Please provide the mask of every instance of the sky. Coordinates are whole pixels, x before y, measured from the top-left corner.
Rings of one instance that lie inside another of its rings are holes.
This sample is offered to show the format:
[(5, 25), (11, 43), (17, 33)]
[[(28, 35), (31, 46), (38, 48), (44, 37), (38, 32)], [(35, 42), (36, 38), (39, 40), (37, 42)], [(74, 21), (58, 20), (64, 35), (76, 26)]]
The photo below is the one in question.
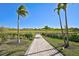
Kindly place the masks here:
[[(25, 17), (20, 17), (20, 28), (41, 28), (45, 26), (48, 26), (54, 28), (60, 28), (59, 17), (58, 19), (57, 11), (54, 12), (54, 10), (57, 6), (57, 4), (55, 3), (25, 3), (27, 4), (23, 4), (26, 8), (26, 10), (30, 13)], [(0, 26), (3, 27), (17, 28), (17, 11), (16, 13), (17, 8), (22, 4), (20, 3), (4, 3), (0, 4)], [(68, 26), (71, 27), (75, 27), (79, 28), (79, 4), (68, 4), (67, 9), (67, 14)], [(61, 10), (61, 15), (63, 26), (64, 28), (65, 25), (64, 12), (65, 11)]]

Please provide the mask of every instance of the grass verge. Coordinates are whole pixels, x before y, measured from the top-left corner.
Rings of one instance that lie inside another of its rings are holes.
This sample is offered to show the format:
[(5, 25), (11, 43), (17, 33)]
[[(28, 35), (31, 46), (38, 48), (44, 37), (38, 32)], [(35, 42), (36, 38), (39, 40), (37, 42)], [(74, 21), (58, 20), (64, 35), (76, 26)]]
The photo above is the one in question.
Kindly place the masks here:
[(3, 56), (23, 56), (28, 48), (32, 41), (33, 40), (21, 40), (21, 43), (19, 44), (16, 43), (16, 40), (12, 40), (10, 41), (11, 40), (7, 41), (7, 42), (0, 45), (0, 55)]
[(44, 37), (50, 44), (60, 51), (63, 55), (68, 56), (79, 56), (79, 43), (77, 42), (71, 42), (70, 40), (70, 47), (68, 48), (63, 49), (65, 50), (60, 50), (64, 47), (62, 47), (63, 43), (64, 45), (63, 40), (54, 38)]

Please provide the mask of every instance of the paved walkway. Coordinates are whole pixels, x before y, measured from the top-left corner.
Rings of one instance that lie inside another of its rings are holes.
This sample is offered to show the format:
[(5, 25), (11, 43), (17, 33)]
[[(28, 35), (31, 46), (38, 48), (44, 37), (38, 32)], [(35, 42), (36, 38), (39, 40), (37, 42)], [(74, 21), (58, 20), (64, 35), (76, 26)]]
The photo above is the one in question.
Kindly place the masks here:
[(35, 38), (32, 43), (28, 50), (26, 51), (25, 55), (30, 56), (64, 56), (59, 52), (46, 41), (40, 34), (36, 34)]

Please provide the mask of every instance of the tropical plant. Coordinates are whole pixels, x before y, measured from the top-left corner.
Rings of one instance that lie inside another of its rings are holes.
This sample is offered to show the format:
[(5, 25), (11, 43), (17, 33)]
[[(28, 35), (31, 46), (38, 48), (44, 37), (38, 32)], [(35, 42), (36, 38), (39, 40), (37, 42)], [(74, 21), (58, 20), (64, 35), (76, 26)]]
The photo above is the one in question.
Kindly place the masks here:
[[(59, 18), (60, 20), (60, 24), (62, 25), (61, 20), (60, 14), (60, 10), (63, 9), (65, 13), (65, 40), (64, 38), (65, 46), (63, 47), (67, 48), (69, 45), (68, 33), (68, 29), (67, 18), (67, 12), (66, 7), (67, 9), (67, 3), (59, 3), (58, 6), (58, 8), (56, 8), (58, 11)], [(63, 29), (62, 32), (63, 34)], [(61, 25), (61, 29), (62, 27)]]
[(20, 30), (19, 29), (20, 17), (20, 16), (24, 16), (23, 17), (27, 15), (28, 13), (28, 12), (25, 7), (26, 6), (23, 5), (19, 6), (19, 7), (17, 11), (18, 16), (17, 25), (17, 40), (18, 38), (17, 42), (20, 43), (19, 32)]
[(27, 33), (23, 35), (27, 38), (27, 39), (32, 40), (33, 36), (33, 34), (31, 33)]
[(65, 48), (69, 47), (69, 43), (68, 34), (68, 28), (67, 17), (67, 3), (61, 3), (62, 9), (64, 10), (65, 14), (65, 32), (66, 30), (65, 34), (66, 38), (66, 43)]
[(59, 17), (60, 27), (61, 27), (61, 31), (64, 41), (64, 45), (66, 45), (66, 42), (64, 38), (64, 34), (62, 24), (60, 13), (61, 8), (60, 3), (59, 3), (57, 7), (57, 8), (54, 9), (55, 12), (57, 9), (57, 13)]

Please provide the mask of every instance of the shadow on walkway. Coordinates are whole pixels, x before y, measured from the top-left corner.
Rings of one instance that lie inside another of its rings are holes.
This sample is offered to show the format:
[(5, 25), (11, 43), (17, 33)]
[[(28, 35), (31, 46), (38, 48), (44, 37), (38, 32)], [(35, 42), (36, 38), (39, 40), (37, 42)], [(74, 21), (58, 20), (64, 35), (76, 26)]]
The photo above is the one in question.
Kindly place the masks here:
[[(54, 48), (52, 49), (50, 49), (37, 52), (28, 54), (26, 54), (26, 56), (35, 54), (44, 52), (52, 50), (54, 50)], [(61, 52), (58, 51), (57, 52), (49, 56), (53, 56)]]

